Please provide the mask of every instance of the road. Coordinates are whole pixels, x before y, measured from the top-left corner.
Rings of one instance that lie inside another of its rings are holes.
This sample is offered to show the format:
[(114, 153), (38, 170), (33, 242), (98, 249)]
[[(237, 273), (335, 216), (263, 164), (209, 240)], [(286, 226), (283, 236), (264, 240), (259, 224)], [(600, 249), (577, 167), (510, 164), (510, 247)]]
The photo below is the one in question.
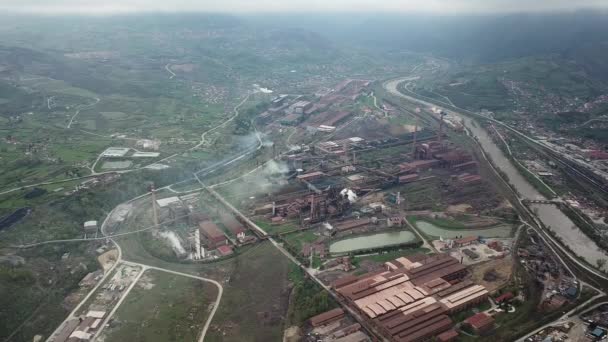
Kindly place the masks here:
[[(97, 239), (109, 239), (116, 248), (118, 252), (118, 256), (116, 261), (112, 267), (106, 272), (96, 285), (72, 311), (48, 338), (47, 342), (52, 341), (52, 337), (57, 334), (68, 320), (77, 318), (76, 314), (87, 301), (99, 288), (113, 272), (118, 265), (123, 264), (142, 267), (142, 269), (136, 278), (126, 291), (124, 291), (119, 300), (105, 319), (101, 327), (94, 336), (93, 341), (102, 331), (107, 323), (118, 309), (131, 290), (135, 285), (143, 273), (148, 269), (152, 269), (182, 276), (184, 276), (210, 283), (214, 285), (218, 288), (218, 294), (211, 312), (206, 322), (199, 338), (199, 342), (203, 341), (207, 331), (218, 307), (223, 293), (223, 288), (220, 283), (212, 279), (192, 275), (171, 270), (125, 260), (121, 259), (123, 255), (121, 246), (115, 241), (113, 237), (125, 235), (126, 233), (111, 235), (107, 234), (108, 225), (118, 207), (129, 204), (150, 194), (146, 193), (122, 203), (114, 208), (105, 218), (100, 228), (103, 237)], [(152, 226), (137, 231), (149, 229), (156, 226)], [(73, 241), (80, 239), (68, 240)]]
[[(61, 329), (68, 321), (77, 317), (76, 313), (80, 311), (81, 308), (89, 299), (102, 285), (113, 272), (118, 265), (120, 260), (122, 259), (122, 251), (120, 247), (112, 239), (112, 241), (117, 248), (118, 254), (117, 261), (113, 265), (108, 271), (104, 273), (103, 277), (97, 283), (93, 288), (77, 305), (70, 313), (65, 319), (46, 340), (47, 342), (52, 341), (53, 336), (59, 333)], [(103, 235), (104, 234), (109, 220), (115, 212), (116, 208), (114, 208), (106, 217), (102, 223), (100, 229)]]
[[(604, 295), (598, 295), (591, 298), (575, 308), (566, 313), (558, 319), (537, 329), (521, 338), (515, 342), (524, 342), (528, 338), (545, 329), (552, 326), (560, 325), (567, 322), (572, 318), (571, 315), (581, 308), (587, 305), (593, 301), (599, 299)], [(601, 302), (587, 309), (586, 311), (592, 310), (600, 306), (608, 303), (608, 302)]]
[(189, 278), (195, 279), (215, 285), (218, 289), (218, 293), (212, 309), (199, 336), (198, 341), (203, 342), (212, 320), (220, 304), (221, 299), (223, 295), (223, 286), (218, 282), (211, 279), (171, 270), (129, 261), (122, 261), (122, 264), (138, 267), (141, 267), (141, 270), (134, 281), (131, 284), (128, 289), (125, 290), (121, 297), (112, 310), (106, 317), (102, 323), (100, 328), (93, 337), (93, 341), (100, 336), (106, 325), (116, 312), (140, 278), (147, 270), (155, 270)]
[[(574, 264), (582, 271), (593, 276), (604, 280), (608, 280), (607, 276), (583, 263), (574, 255), (552, 236), (543, 230), (539, 218), (522, 202), (527, 199), (514, 190), (513, 194), (518, 201), (521, 207), (526, 209), (529, 216), (533, 218), (534, 222), (523, 222), (529, 229), (533, 229), (549, 248), (567, 270), (576, 278), (576, 274), (564, 260), (561, 255), (567, 256), (569, 262)], [(436, 105), (402, 93), (397, 90), (397, 85), (405, 80), (409, 80), (412, 78), (401, 78), (394, 80), (388, 81), (383, 84), (384, 88), (390, 93), (396, 96), (403, 97), (413, 102), (421, 104), (425, 106), (431, 106), (436, 107)], [(498, 177), (510, 190), (514, 187), (504, 179), (498, 171), (495, 165), (496, 158), (491, 158), (495, 161), (492, 163), (486, 154), (487, 143), (481, 144), (480, 140), (475, 140), (483, 156), (491, 167), (494, 172)], [(579, 294), (580, 289), (583, 285), (587, 286), (595, 290), (599, 293), (598, 298), (607, 294), (601, 289), (599, 289), (586, 282), (579, 280)], [(511, 163), (505, 157), (504, 163)]]
[[(223, 291), (223, 287), (216, 280), (186, 274), (152, 266), (123, 260), (121, 247), (114, 239), (114, 237), (135, 233), (135, 232), (120, 233), (112, 235), (107, 234), (108, 223), (118, 207), (128, 204), (152, 194), (149, 192), (133, 198), (116, 206), (106, 217), (101, 225), (100, 230), (103, 236), (99, 238), (87, 239), (74, 239), (47, 241), (14, 247), (25, 248), (45, 244), (108, 239), (114, 244), (118, 251), (118, 257), (114, 264), (91, 291), (85, 297), (56, 329), (49, 337), (46, 342), (52, 341), (52, 337), (58, 333), (63, 326), (68, 320), (76, 318), (76, 314), (84, 304), (97, 290), (106, 280), (118, 265), (122, 263), (127, 263), (133, 265), (141, 266), (144, 270), (138, 275), (138, 280), (145, 269), (154, 269), (166, 272), (190, 277), (214, 284), (218, 289), (218, 295), (211, 313), (205, 324), (204, 328), (199, 339), (202, 342), (205, 336), (211, 321), (219, 305)], [(195, 146), (189, 149), (190, 150), (197, 148), (203, 145), (207, 134), (224, 126), (238, 116), (240, 107), (248, 100), (251, 94), (249, 94), (234, 107), (234, 115), (225, 121), (201, 134), (201, 141)], [(243, 158), (252, 152), (250, 149), (227, 161), (217, 163), (204, 169), (194, 173), (195, 178), (199, 180), (199, 174), (203, 172), (206, 175), (216, 170), (229, 165)], [(104, 322), (104, 326), (116, 311), (136, 282), (136, 280), (123, 295), (112, 311), (106, 318)], [(256, 132), (258, 139), (258, 144), (254, 150), (261, 148), (261, 140), (256, 128)], [(174, 192), (170, 187), (185, 181), (174, 183), (158, 189), (169, 189)], [(153, 228), (153, 226), (138, 230), (138, 232)], [(97, 336), (104, 329), (102, 327), (95, 336)], [(78, 177), (76, 179), (89, 178), (87, 177)], [(46, 183), (51, 184), (54, 182), (47, 182)]]
[(75, 113), (71, 118), (66, 128), (71, 128), (71, 126), (74, 120), (75, 119), (82, 109), (86, 109), (90, 108), (94, 106), (100, 102), (100, 98), (95, 98), (95, 102), (94, 103), (82, 106), (79, 106), (79, 107)]
[(169, 74), (170, 72), (170, 76), (169, 79), (173, 79), (176, 75), (170, 68), (170, 63), (167, 63), (164, 68), (165, 68), (165, 69)]
[[(205, 143), (207, 134), (220, 128), (232, 121), (238, 116), (240, 107), (248, 100), (251, 95), (251, 92), (233, 108), (234, 115), (216, 126), (209, 129), (201, 134), (201, 140), (194, 146), (178, 153), (173, 154), (135, 169), (111, 171), (99, 172), (94, 172), (94, 167), (101, 158), (103, 153), (99, 154), (94, 164), (90, 168), (92, 173), (85, 176), (75, 177), (54, 181), (45, 181), (37, 183), (25, 185), (5, 190), (0, 192), (0, 195), (3, 195), (18, 191), (25, 189), (41, 186), (59, 184), (79, 180), (87, 179), (106, 174), (124, 174), (141, 170), (146, 168), (154, 164), (160, 163), (180, 155), (185, 152), (191, 151), (200, 147)], [(189, 179), (178, 183), (182, 183), (193, 179)]]
[[(382, 336), (377, 332), (375, 332), (374, 328), (369, 324), (367, 320), (362, 317), (349, 306), (344, 303), (341, 298), (336, 295), (331, 289), (330, 287), (325, 284), (317, 277), (314, 269), (305, 267), (303, 264), (287, 251), (283, 247), (281, 243), (279, 243), (271, 237), (267, 237), (271, 244), (290, 260), (304, 271), (308, 276), (325, 290), (352, 316), (364, 327), (369, 331), (374, 331), (376, 336)], [(226, 200), (219, 194), (212, 189), (206, 186), (201, 180), (197, 178), (200, 184), (221, 203), (225, 206), (236, 216), (242, 219), (244, 223), (256, 230), (265, 236), (269, 236), (267, 232), (260, 227)]]
[[(510, 184), (505, 182), (510, 189), (514, 186), (517, 190), (514, 194), (523, 208), (529, 208), (523, 204), (523, 200), (544, 198), (521, 174), (487, 134), (484, 129), (470, 123), (470, 118), (465, 115), (413, 96), (404, 94), (397, 89), (399, 83), (414, 80), (418, 77), (402, 77), (384, 82), (383, 86), (385, 90), (395, 96), (403, 98), (413, 103), (431, 107), (436, 107), (452, 113), (460, 117), (468, 119), (467, 127), (477, 139), (476, 140), (485, 158), (491, 165), (508, 174)], [(551, 224), (552, 230), (557, 232), (562, 238), (569, 237), (563, 241), (568, 242), (570, 248), (586, 258), (590, 262), (597, 258), (602, 258), (606, 254), (592, 247), (596, 244), (579, 230), (572, 230), (573, 223), (565, 224), (569, 220), (556, 206), (545, 206), (540, 212), (543, 216), (539, 219), (537, 214), (528, 209), (528, 214), (535, 219), (533, 226), (542, 227), (541, 221), (546, 222), (553, 222), (556, 217), (560, 217), (561, 224)], [(552, 237), (545, 232), (540, 230), (544, 236), (555, 244), (569, 259), (587, 272), (607, 281), (607, 276), (597, 271), (580, 261)], [(490, 153), (491, 159), (485, 154)], [(504, 125), (494, 120), (493, 122)]]

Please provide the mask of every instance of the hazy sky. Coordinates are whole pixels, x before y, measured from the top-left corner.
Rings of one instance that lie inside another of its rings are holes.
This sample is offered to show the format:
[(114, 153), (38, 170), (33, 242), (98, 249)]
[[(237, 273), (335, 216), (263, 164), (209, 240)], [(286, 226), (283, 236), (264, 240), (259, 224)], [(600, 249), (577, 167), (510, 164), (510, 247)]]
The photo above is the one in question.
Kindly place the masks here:
[(343, 12), (348, 11), (371, 12), (422, 12), (445, 13), (477, 13), (566, 11), (580, 9), (597, 8), (608, 9), (608, 0), (0, 0), (0, 12), (12, 11), (23, 12), (36, 12), (53, 14), (68, 13), (98, 14), (140, 12), (148, 11), (179, 12), (183, 11), (232, 12), (242, 13), (253, 12), (278, 12), (297, 11), (320, 12)]

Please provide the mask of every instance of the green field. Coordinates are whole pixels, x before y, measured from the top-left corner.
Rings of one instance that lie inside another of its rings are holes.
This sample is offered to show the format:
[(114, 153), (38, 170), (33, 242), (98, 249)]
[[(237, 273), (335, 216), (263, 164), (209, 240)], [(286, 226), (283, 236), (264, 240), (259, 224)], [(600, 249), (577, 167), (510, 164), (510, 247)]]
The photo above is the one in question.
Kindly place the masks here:
[(300, 226), (295, 222), (285, 222), (281, 224), (272, 224), (266, 220), (261, 218), (254, 221), (256, 224), (269, 234), (276, 234), (285, 232), (293, 230), (298, 228)]
[(311, 243), (317, 240), (320, 236), (315, 235), (312, 230), (307, 230), (309, 231), (304, 231), (288, 234), (284, 236), (285, 241), (294, 247), (298, 251), (300, 251), (305, 243)]
[(236, 258), (233, 263), (234, 269), (228, 277), (229, 281), (224, 285), (224, 296), (214, 319), (213, 327), (207, 334), (206, 341), (276, 341), (281, 340), (288, 303), (288, 267), (290, 262), (276, 248), (267, 242), (244, 255)]
[(459, 221), (450, 219), (442, 218), (429, 218), (425, 217), (420, 219), (414, 216), (409, 216), (408, 221), (415, 226), (417, 221), (424, 221), (445, 229), (454, 230), (464, 229), (467, 228), (465, 224)]
[(430, 250), (422, 247), (420, 248), (412, 248), (404, 249), (393, 251), (377, 254), (372, 255), (356, 256), (354, 260), (357, 264), (363, 261), (371, 261), (381, 263), (389, 261), (394, 260), (401, 257), (413, 254), (419, 254), (417, 253), (426, 254), (430, 252)]
[(214, 285), (195, 279), (155, 270), (147, 270), (143, 275), (117, 311), (112, 321), (111, 328), (103, 332), (107, 341), (198, 341), (198, 337), (209, 315), (211, 306), (218, 294), (218, 290)]

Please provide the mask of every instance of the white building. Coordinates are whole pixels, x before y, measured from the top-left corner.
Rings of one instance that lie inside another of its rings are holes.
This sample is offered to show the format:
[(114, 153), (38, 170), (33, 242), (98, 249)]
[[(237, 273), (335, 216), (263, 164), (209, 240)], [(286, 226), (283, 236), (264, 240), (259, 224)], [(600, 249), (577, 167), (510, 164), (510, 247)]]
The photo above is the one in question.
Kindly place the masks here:
[(97, 225), (97, 221), (93, 220), (91, 221), (86, 221), (83, 226), (85, 231), (85, 233), (90, 234), (96, 233), (98, 228)]

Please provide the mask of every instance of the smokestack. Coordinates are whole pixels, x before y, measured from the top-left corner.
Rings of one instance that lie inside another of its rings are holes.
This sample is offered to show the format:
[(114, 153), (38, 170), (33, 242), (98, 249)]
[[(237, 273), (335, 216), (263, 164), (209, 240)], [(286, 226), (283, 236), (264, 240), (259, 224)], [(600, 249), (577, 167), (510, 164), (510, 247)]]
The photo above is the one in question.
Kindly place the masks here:
[(314, 216), (315, 205), (314, 204), (314, 194), (312, 194), (311, 197), (311, 204), (310, 217), (311, 221), (313, 220)]
[(349, 161), (348, 148), (348, 144), (345, 140), (344, 145), (344, 150), (345, 162), (347, 165)]
[(274, 217), (276, 214), (276, 203), (274, 200), (272, 203), (272, 216)]
[(442, 145), (442, 135), (443, 131), (444, 119), (443, 119), (446, 114), (442, 111), (441, 110), (439, 114), (440, 116), (440, 120), (439, 133), (438, 140), (440, 148), (443, 150)]
[(396, 203), (398, 205), (400, 205), (401, 201), (400, 194), (400, 192), (397, 192)]
[(415, 120), (415, 126), (413, 138), (413, 145), (412, 156), (414, 160), (417, 159), (416, 156), (416, 151), (417, 133), (418, 122), (418, 118), (416, 115)]
[(150, 188), (152, 195), (152, 204), (153, 210), (154, 224), (156, 228), (157, 228), (159, 224), (158, 219), (157, 207), (156, 202), (156, 190), (153, 182)]
[(200, 236), (200, 232), (197, 228), (195, 231), (195, 237), (196, 253), (196, 257), (197, 259), (201, 259), (201, 253)]

